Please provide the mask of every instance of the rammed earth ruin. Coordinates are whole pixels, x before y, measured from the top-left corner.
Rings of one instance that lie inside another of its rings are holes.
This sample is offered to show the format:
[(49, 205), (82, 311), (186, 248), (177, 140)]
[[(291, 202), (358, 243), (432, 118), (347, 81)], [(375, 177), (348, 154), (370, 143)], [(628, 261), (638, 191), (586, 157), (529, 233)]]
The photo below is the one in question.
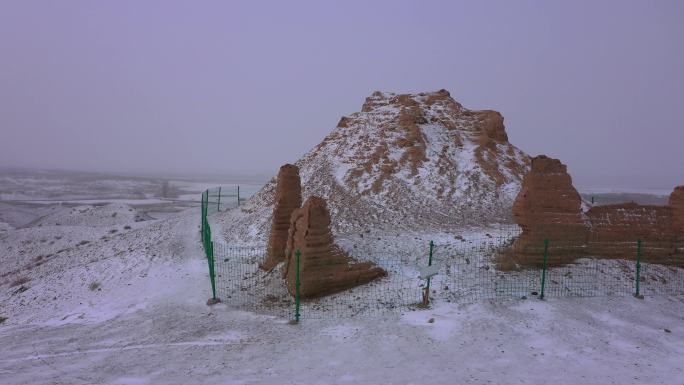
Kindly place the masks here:
[(570, 263), (584, 256), (603, 258), (634, 258), (637, 239), (644, 244), (643, 261), (684, 265), (684, 186), (673, 191), (668, 205), (652, 206), (631, 203), (591, 207), (584, 206), (565, 165), (558, 160), (541, 155), (532, 159), (509, 142), (502, 115), (492, 110), (468, 110), (453, 99), (446, 90), (431, 93), (399, 94), (375, 92), (366, 99), (360, 112), (342, 117), (333, 131), (317, 146), (292, 165), (282, 165), (277, 177), (252, 199), (236, 222), (236, 232), (241, 231), (240, 220), (253, 227), (252, 234), (268, 234), (267, 258), (260, 267), (268, 272), (284, 262), (283, 276), (292, 292), (295, 250), (301, 251), (302, 295), (308, 297), (323, 295), (368, 282), (386, 273), (372, 264), (353, 264), (350, 257), (334, 243), (332, 234), (373, 228), (441, 231), (476, 224), (516, 222), (523, 231), (506, 254), (508, 266), (539, 266), (542, 261), (545, 238), (552, 243), (552, 264)]
[(637, 240), (643, 243), (643, 261), (684, 266), (684, 186), (677, 186), (671, 194), (667, 205), (642, 205), (634, 203), (617, 204), (591, 207), (583, 213), (581, 199), (564, 164), (558, 160), (541, 155), (532, 159), (530, 172), (524, 177), (522, 188), (513, 206), (513, 212), (516, 223), (522, 228), (522, 232), (513, 245), (515, 262), (524, 266), (539, 265), (542, 259), (545, 239), (549, 239), (553, 252), (552, 263), (568, 263), (585, 256), (604, 258), (635, 258)]
[(271, 270), (282, 262), (286, 262), (282, 274), (286, 282), (288, 290), (292, 295), (296, 292), (297, 268), (299, 268), (301, 298), (312, 298), (334, 293), (369, 282), (387, 274), (384, 270), (369, 262), (355, 263), (340, 247), (336, 246), (330, 229), (331, 217), (324, 198), (310, 196), (301, 208), (301, 186), (298, 167), (288, 164), (280, 168), (277, 181), (275, 204), (266, 260), (260, 267), (265, 270)]

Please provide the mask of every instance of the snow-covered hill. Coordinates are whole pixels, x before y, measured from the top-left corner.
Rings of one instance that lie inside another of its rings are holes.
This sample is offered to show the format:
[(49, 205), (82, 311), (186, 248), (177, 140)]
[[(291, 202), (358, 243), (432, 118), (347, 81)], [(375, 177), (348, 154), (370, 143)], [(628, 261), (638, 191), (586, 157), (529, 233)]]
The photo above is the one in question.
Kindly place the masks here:
[[(448, 228), (458, 226), (509, 221), (511, 205), (520, 188), (521, 179), (528, 169), (529, 157), (509, 142), (503, 123), (503, 118), (497, 111), (475, 111), (464, 108), (442, 89), (435, 93), (399, 94), (376, 92), (366, 99), (361, 111), (344, 117), (322, 142), (295, 163), (300, 169), (304, 199), (313, 194), (326, 198), (333, 220), (333, 232), (340, 233), (370, 228), (418, 230)], [(230, 213), (222, 219), (226, 237), (263, 239), (267, 232), (274, 200), (275, 180), (272, 180), (237, 213)]]
[(136, 210), (124, 204), (112, 204), (105, 206), (79, 206), (73, 209), (65, 208), (40, 219), (33, 226), (17, 229), (7, 228), (0, 233), (0, 301), (3, 313), (10, 317), (8, 323), (42, 322), (57, 323), (72, 317), (81, 319), (98, 318), (138, 304), (141, 299), (155, 295), (160, 288), (159, 275), (153, 274), (171, 265), (173, 274), (183, 274), (190, 249), (199, 259), (203, 253), (193, 242), (195, 236), (192, 226), (197, 219), (190, 214), (162, 221), (136, 221)]

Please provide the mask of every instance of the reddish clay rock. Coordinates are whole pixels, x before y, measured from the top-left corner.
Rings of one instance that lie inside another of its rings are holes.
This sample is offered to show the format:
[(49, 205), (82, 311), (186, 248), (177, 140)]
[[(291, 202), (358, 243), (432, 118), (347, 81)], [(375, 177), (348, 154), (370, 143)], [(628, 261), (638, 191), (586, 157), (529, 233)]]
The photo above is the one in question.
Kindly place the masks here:
[(515, 247), (518, 254), (519, 262), (525, 264), (540, 262), (543, 254), (544, 239), (562, 240), (563, 244), (570, 244), (578, 246), (556, 251), (554, 257), (560, 257), (580, 251), (586, 240), (588, 229), (580, 209), (581, 205), (581, 199), (579, 194), (573, 186), (571, 178), (567, 171), (567, 167), (558, 160), (541, 155), (532, 159), (530, 172), (523, 179), (522, 188), (513, 205), (513, 216), (522, 229), (522, 233), (516, 242)]
[[(669, 200), (669, 205), (672, 210), (672, 223), (679, 242), (684, 242), (684, 185), (675, 187), (675, 188), (671, 194)], [(684, 245), (680, 245), (680, 247), (684, 247)]]
[(682, 266), (684, 262), (684, 186), (679, 186), (674, 189), (666, 206), (640, 205), (633, 203), (592, 207), (587, 214), (591, 222), (592, 228), (588, 249), (593, 255), (609, 258), (632, 258), (636, 253), (635, 241), (639, 238), (642, 242), (642, 260), (649, 262)]
[[(436, 92), (413, 94), (395, 94), (376, 91), (364, 101), (361, 114), (353, 114), (340, 120), (337, 131), (328, 136), (331, 141), (340, 139), (346, 143), (356, 143), (360, 148), (345, 149), (345, 157), (353, 154), (353, 162), (344, 162), (357, 165), (345, 174), (345, 182), (355, 186), (370, 186), (360, 194), (381, 194), (394, 180), (397, 174), (408, 172), (408, 176), (419, 184), (421, 166), (427, 168), (429, 163), (444, 163), (444, 167), (439, 164), (440, 174), (455, 174), (450, 186), (455, 185), (458, 174), (469, 174), (458, 183), (482, 183), (480, 179), (493, 181), (495, 190), (514, 180), (519, 183), (528, 166), (528, 158), (508, 142), (503, 116), (498, 112), (490, 110), (467, 110), (452, 98), (448, 91), (442, 89)], [(455, 172), (461, 167), (472, 165), (460, 164), (457, 159), (449, 159), (450, 154), (458, 153), (471, 150), (484, 176)], [(442, 154), (429, 154), (429, 146), (443, 149)], [(455, 190), (441, 188), (434, 191), (441, 191), (443, 195), (454, 195)], [(363, 140), (347, 140), (346, 130), (351, 134)], [(380, 137), (369, 143), (367, 133)], [(376, 125), (368, 132), (369, 116)], [(337, 146), (335, 151), (341, 151), (343, 146)], [(448, 143), (435, 143), (443, 140)], [(471, 142), (476, 146), (468, 146)]]
[(497, 142), (508, 142), (508, 137), (504, 125), (504, 118), (499, 112), (491, 110), (485, 110), (481, 111), (477, 111), (477, 117), (480, 129), (482, 130), (478, 133), (478, 143), (482, 146), (486, 146), (494, 144)]
[(369, 282), (375, 279), (387, 275), (384, 270), (370, 263), (350, 263), (350, 258), (334, 243), (330, 227), (330, 217), (325, 200), (319, 197), (312, 196), (307, 200), (302, 208), (296, 210), (292, 213), (286, 253), (286, 264), (283, 275), (286, 280), (289, 292), (295, 294), (296, 272), (296, 250), (300, 250), (300, 297), (305, 298), (311, 298), (330, 294)]
[(682, 265), (684, 261), (684, 186), (676, 187), (667, 206), (652, 206), (633, 203), (599, 206), (592, 207), (584, 216), (581, 211), (581, 200), (564, 165), (560, 161), (543, 156), (532, 159), (531, 171), (524, 178), (522, 188), (513, 206), (513, 215), (523, 231), (511, 250), (499, 256), (500, 268), (511, 268), (514, 264), (532, 266), (537, 266), (542, 262), (544, 239), (550, 240), (549, 265), (569, 263), (584, 256), (632, 259), (636, 257), (636, 240), (642, 240), (642, 259), (647, 262)]
[(285, 164), (280, 169), (277, 178), (274, 207), (266, 260), (261, 264), (261, 268), (265, 270), (271, 270), (279, 263), (285, 260), (285, 251), (287, 244), (288, 232), (290, 225), (290, 219), (292, 212), (300, 207), (302, 202), (301, 191), (301, 185), (298, 167), (290, 164)]
[(366, 98), (364, 103), (362, 106), (362, 112), (369, 112), (380, 106), (384, 105), (387, 98), (385, 96), (382, 92), (378, 91), (374, 91), (370, 96)]
[(628, 203), (593, 207), (586, 213), (591, 223), (591, 235), (588, 242), (588, 254), (607, 258), (620, 258), (631, 259), (636, 256), (636, 240), (642, 240), (642, 260), (648, 262), (669, 263), (674, 254), (675, 229), (672, 225), (672, 209), (668, 206), (661, 206), (641, 205), (634, 203)]
[[(508, 144), (508, 137), (504, 127), (504, 118), (499, 112), (491, 110), (484, 110), (482, 111), (470, 111), (466, 114), (471, 116), (476, 123), (475, 141), (478, 145), (475, 151), (475, 156), (478, 163), (485, 173), (493, 179), (498, 187), (506, 183), (506, 176), (501, 172), (499, 159), (501, 158), (497, 144)], [(510, 163), (504, 166), (513, 168)]]
[(513, 205), (513, 211), (517, 222), (523, 227), (543, 223), (562, 223), (583, 224), (583, 220), (580, 214), (581, 199), (579, 194), (572, 184), (572, 180), (567, 171), (567, 167), (558, 160), (550, 158), (543, 154), (532, 159), (530, 170), (523, 180), (523, 186)]

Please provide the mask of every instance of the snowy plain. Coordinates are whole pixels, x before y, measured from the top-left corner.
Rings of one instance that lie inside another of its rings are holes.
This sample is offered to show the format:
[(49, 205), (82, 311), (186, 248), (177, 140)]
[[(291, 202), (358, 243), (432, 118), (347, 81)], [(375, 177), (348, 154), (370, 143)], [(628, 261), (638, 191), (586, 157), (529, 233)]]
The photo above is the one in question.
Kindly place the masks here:
[[(0, 325), (0, 384), (353, 384), (684, 384), (684, 297), (618, 297), (533, 299), (465, 304), (436, 301), (429, 310), (411, 310), (369, 318), (305, 319), (297, 325), (288, 324), (289, 318), (256, 314), (222, 304), (207, 307), (210, 290), (206, 263), (199, 240), (199, 208), (174, 207), (173, 215), (154, 218), (145, 207), (123, 203), (52, 206), (21, 206), (3, 210), (23, 225), (3, 224), (0, 228), (0, 317), (6, 318)], [(53, 188), (50, 197), (61, 199), (59, 188)], [(33, 199), (46, 198), (37, 194), (21, 193)], [(115, 195), (122, 200), (134, 197), (124, 193)], [(4, 191), (16, 198), (22, 191)]]

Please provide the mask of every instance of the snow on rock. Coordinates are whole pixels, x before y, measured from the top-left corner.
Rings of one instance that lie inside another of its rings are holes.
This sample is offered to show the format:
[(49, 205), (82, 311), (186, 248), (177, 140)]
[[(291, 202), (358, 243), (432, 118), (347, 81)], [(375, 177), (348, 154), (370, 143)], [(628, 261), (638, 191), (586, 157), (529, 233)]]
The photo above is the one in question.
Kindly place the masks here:
[[(529, 167), (529, 156), (508, 142), (502, 116), (496, 111), (475, 111), (464, 108), (444, 90), (435, 92), (414, 94), (374, 93), (366, 99), (361, 111), (341, 118), (338, 124), (322, 142), (296, 162), (300, 170), (304, 200), (315, 194), (327, 200), (333, 219), (333, 232), (338, 233), (368, 229), (437, 229), (510, 221), (512, 204), (520, 188), (522, 179)], [(271, 220), (275, 191), (275, 178), (237, 211), (228, 212), (217, 220), (226, 223), (224, 236), (230, 240), (265, 240)]]

